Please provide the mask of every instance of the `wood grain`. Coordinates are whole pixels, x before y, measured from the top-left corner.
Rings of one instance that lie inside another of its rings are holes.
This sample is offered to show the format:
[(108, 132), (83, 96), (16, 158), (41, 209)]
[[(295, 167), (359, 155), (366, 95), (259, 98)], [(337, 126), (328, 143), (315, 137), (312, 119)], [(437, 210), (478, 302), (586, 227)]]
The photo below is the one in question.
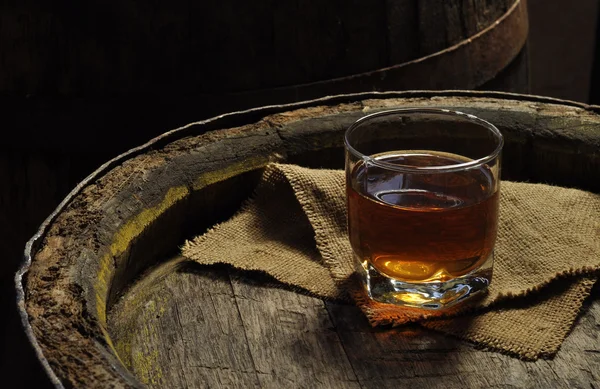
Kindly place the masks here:
[(221, 386), (244, 387), (259, 387), (258, 374), (251, 354), (228, 275), (221, 269), (206, 273), (192, 265), (180, 266), (182, 261), (176, 260), (152, 272), (149, 278), (140, 282), (132, 292), (129, 299), (122, 300), (112, 320), (119, 325), (119, 332), (126, 336), (115, 337), (115, 345), (123, 361), (142, 382), (152, 387), (217, 387)]
[(128, 292), (113, 310), (110, 326), (117, 345), (126, 344), (120, 355), (130, 363), (129, 367), (148, 387), (251, 387), (274, 388), (288, 387), (307, 388), (534, 388), (541, 387), (564, 388), (591, 388), (600, 383), (600, 338), (597, 331), (600, 321), (600, 302), (598, 293), (590, 300), (588, 308), (554, 360), (548, 361), (524, 362), (509, 356), (484, 351), (462, 341), (414, 326), (388, 330), (371, 328), (358, 308), (333, 302), (327, 302), (291, 291), (271, 280), (218, 267), (202, 266), (176, 258), (154, 270)]

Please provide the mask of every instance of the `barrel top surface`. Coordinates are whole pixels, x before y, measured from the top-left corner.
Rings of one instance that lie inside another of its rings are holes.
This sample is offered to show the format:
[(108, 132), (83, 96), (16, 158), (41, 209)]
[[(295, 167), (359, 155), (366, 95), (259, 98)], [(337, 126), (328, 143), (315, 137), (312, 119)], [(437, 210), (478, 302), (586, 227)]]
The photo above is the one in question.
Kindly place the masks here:
[(258, 169), (274, 159), (307, 165), (339, 167), (344, 163), (337, 160), (342, 131), (353, 121), (372, 110), (401, 106), (435, 106), (462, 109), (494, 122), (507, 136), (506, 162), (508, 178), (543, 181), (600, 192), (596, 178), (600, 169), (600, 118), (597, 107), (539, 97), (499, 93), (445, 91), (368, 93), (330, 97), (307, 102), (247, 110), (192, 124), (167, 133), (106, 163), (75, 188), (27, 244), (24, 264), (17, 274), (18, 304), (28, 336), (55, 385), (91, 386), (183, 386), (278, 387), (292, 385), (302, 387), (391, 387), (411, 385), (419, 387), (510, 386), (517, 387), (588, 385), (600, 381), (600, 340), (596, 331), (600, 318), (600, 303), (593, 299), (554, 361), (523, 362), (512, 357), (478, 350), (475, 346), (416, 328), (372, 330), (356, 308), (322, 300), (274, 286), (274, 281), (257, 274), (246, 275), (224, 267), (209, 268), (186, 262), (172, 254), (187, 235), (197, 233), (232, 214), (254, 189)]

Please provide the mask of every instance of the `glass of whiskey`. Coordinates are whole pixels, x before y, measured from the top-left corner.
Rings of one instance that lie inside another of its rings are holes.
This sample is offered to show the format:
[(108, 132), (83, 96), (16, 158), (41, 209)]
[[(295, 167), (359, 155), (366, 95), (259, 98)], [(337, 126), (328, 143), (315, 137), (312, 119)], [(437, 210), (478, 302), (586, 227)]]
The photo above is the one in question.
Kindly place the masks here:
[(445, 109), (415, 108), (382, 111), (363, 117), (348, 128), (345, 135), (345, 156), (348, 220), (348, 234), (355, 258), (356, 267), (370, 298), (380, 302), (436, 310), (452, 306), (486, 290), (491, 281), (498, 220), (502, 134), (493, 124), (472, 115)]

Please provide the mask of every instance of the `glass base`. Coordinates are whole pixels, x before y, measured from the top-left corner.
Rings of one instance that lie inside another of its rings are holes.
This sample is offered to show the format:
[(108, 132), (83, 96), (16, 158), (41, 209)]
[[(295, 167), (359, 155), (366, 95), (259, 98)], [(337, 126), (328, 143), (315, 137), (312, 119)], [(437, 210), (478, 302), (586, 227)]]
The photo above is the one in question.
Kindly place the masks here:
[(438, 310), (450, 307), (478, 295), (487, 290), (492, 278), (493, 252), (484, 263), (477, 269), (466, 275), (446, 281), (416, 282), (405, 282), (391, 278), (379, 272), (372, 266), (366, 262), (358, 266), (369, 296), (373, 300), (384, 303), (434, 310)]

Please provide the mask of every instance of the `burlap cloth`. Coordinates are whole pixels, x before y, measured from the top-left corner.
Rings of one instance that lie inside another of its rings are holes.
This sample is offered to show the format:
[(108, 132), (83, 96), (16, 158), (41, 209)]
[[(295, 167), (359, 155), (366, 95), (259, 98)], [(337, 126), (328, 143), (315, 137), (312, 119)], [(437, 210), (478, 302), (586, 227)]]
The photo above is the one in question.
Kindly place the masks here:
[(554, 356), (571, 328), (596, 279), (600, 265), (600, 195), (577, 190), (545, 185), (502, 181), (501, 186), (500, 215), (493, 279), (487, 295), (473, 303), (450, 312), (451, 317), (437, 317), (419, 310), (409, 309), (374, 302), (365, 297), (364, 290), (354, 279), (351, 249), (346, 230), (345, 180), (343, 171), (308, 169), (292, 165), (272, 164), (267, 167), (255, 194), (234, 217), (210, 230), (205, 234), (185, 243), (182, 250), (184, 256), (203, 264), (226, 263), (240, 269), (264, 271), (283, 283), (325, 298), (352, 299), (366, 315), (371, 325), (397, 325), (416, 320), (424, 327), (448, 333), (479, 344), (490, 349), (507, 352), (525, 359)]

